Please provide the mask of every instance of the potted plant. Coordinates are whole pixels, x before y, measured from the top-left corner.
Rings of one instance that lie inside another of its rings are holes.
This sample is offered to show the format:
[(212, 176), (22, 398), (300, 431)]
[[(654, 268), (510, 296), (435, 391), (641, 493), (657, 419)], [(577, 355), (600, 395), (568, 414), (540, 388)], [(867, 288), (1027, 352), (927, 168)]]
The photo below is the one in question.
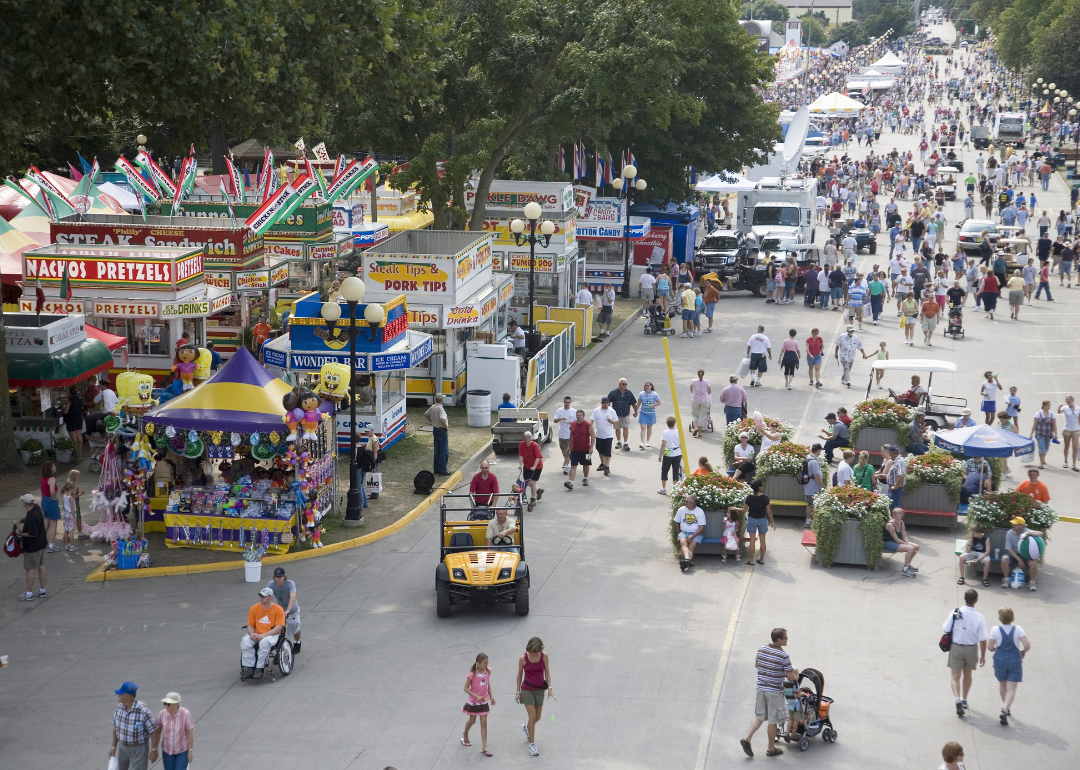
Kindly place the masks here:
[[(743, 507), (746, 498), (751, 492), (747, 483), (730, 478), (724, 473), (708, 473), (688, 476), (673, 485), (668, 526), (669, 535), (674, 551), (678, 554), (677, 528), (673, 520), (674, 515), (683, 504), (686, 496), (691, 494), (695, 499), (697, 504), (706, 514), (706, 529), (703, 534), (708, 539), (720, 538), (723, 532), (723, 520), (729, 507)], [(703, 544), (696, 549), (698, 553), (721, 553), (722, 544)], [(745, 520), (741, 518), (738, 533), (740, 540), (745, 526)]]
[(57, 462), (63, 463), (67, 463), (71, 462), (73, 453), (76, 449), (75, 443), (70, 437), (62, 436), (54, 441), (54, 448)]
[(1046, 542), (1049, 542), (1049, 531), (1058, 518), (1056, 511), (1049, 504), (1036, 501), (1029, 496), (1015, 491), (1006, 491), (972, 496), (969, 500), (967, 512), (967, 525), (969, 529), (976, 523), (982, 525), (984, 532), (990, 533), (990, 548), (992, 553), (1005, 551), (1005, 535), (1011, 526), (1010, 520), (1018, 516), (1023, 517), (1030, 529), (1044, 532)]
[[(804, 486), (798, 483), (796, 476), (804, 460), (810, 453), (810, 447), (785, 440), (770, 447), (757, 458), (756, 478), (765, 480), (764, 492), (773, 502), (775, 515), (781, 511), (778, 505), (785, 509), (792, 507), (783, 505), (783, 501), (797, 501), (800, 507), (805, 499)], [(823, 483), (827, 483), (824, 478), (828, 473), (827, 466), (822, 459), (823, 468)], [(797, 515), (802, 515), (801, 507)]]
[(890, 516), (888, 498), (878, 493), (854, 486), (832, 487), (816, 495), (814, 503), (813, 529), (816, 537), (816, 555), (823, 566), (830, 567), (835, 563), (848, 564), (865, 564), (868, 569), (876, 569), (880, 561), (884, 545), (883, 529)]
[(950, 453), (932, 447), (928, 452), (920, 456), (908, 456), (906, 481), (901, 506), (907, 509), (951, 513), (951, 516), (940, 516), (912, 513), (905, 517), (907, 524), (952, 527), (955, 522), (964, 476), (964, 464)]
[(44, 449), (42, 442), (36, 438), (31, 437), (22, 442), (20, 447), (20, 451), (24, 464), (30, 464)]
[(852, 421), (849, 427), (851, 444), (856, 453), (863, 450), (874, 452), (880, 452), (882, 446), (903, 443), (898, 440), (901, 435), (906, 436), (908, 427), (912, 419), (912, 410), (908, 407), (884, 398), (864, 400), (855, 406)]
[[(749, 417), (727, 424), (723, 439), (723, 450), (725, 461), (729, 468), (734, 465), (734, 448), (739, 442), (738, 436), (745, 431), (748, 435), (748, 443), (755, 447), (755, 452), (760, 449), (762, 436), (758, 431), (753, 419)], [(781, 433), (783, 440), (789, 440), (794, 434), (794, 428), (790, 423), (780, 422), (779, 432)], [(769, 423), (776, 418), (764, 417), (765, 422)]]

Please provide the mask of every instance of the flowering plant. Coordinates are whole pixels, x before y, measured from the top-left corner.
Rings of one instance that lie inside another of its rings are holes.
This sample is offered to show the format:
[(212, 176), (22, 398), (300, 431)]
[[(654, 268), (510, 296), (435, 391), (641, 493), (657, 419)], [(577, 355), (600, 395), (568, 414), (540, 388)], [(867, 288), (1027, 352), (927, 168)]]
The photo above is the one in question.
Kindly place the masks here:
[(814, 499), (813, 529), (816, 536), (816, 553), (823, 566), (831, 567), (839, 549), (845, 521), (850, 518), (859, 519), (868, 568), (875, 568), (880, 561), (884, 544), (883, 529), (890, 516), (889, 499), (881, 494), (855, 486), (833, 487), (818, 494)]
[[(723, 473), (708, 473), (688, 476), (673, 485), (671, 496), (670, 515), (674, 516), (682, 505), (687, 494), (693, 496), (698, 506), (709, 514), (724, 517), (730, 507), (743, 507), (746, 498), (751, 492), (749, 485), (744, 482), (736, 480)], [(674, 549), (678, 553), (678, 546), (676, 526), (673, 520), (669, 519), (669, 534)], [(744, 523), (740, 517), (740, 537)]]
[[(727, 425), (723, 439), (723, 446), (724, 458), (730, 468), (734, 463), (734, 448), (739, 442), (739, 435), (745, 431), (748, 435), (748, 443), (759, 450), (761, 444), (762, 436), (758, 431), (752, 417), (747, 417)], [(780, 422), (778, 430), (783, 440), (790, 440), (794, 433), (794, 427), (790, 423)], [(769, 424), (776, 418), (764, 417), (765, 424)]]
[(1018, 516), (1023, 517), (1029, 528), (1046, 533), (1048, 541), (1049, 530), (1058, 519), (1056, 512), (1050, 505), (1036, 501), (1029, 496), (1015, 491), (1006, 491), (972, 496), (969, 501), (967, 512), (967, 524), (969, 528), (977, 522), (988, 532), (995, 528), (1009, 528), (1011, 519)]
[(793, 475), (798, 472), (803, 462), (810, 453), (810, 447), (785, 440), (770, 447), (757, 459), (756, 477), (764, 479), (770, 476)]
[(958, 504), (964, 477), (964, 463), (955, 458), (952, 454), (936, 448), (931, 448), (922, 456), (908, 456), (906, 461), (907, 465), (906, 489), (913, 490), (927, 484), (940, 484), (944, 486), (951, 501)]
[(874, 427), (895, 430), (899, 436), (904, 436), (907, 428), (913, 417), (911, 408), (884, 398), (877, 398), (863, 401), (857, 404), (854, 409), (854, 414), (850, 427), (850, 444), (855, 447), (858, 434), (864, 427)]

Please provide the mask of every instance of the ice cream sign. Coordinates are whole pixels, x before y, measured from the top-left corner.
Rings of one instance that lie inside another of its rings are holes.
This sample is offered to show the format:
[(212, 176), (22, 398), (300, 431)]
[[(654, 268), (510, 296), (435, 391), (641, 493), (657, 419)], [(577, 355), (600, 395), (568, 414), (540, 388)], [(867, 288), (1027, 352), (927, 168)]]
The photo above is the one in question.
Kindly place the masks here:
[(438, 262), (444, 260), (427, 262), (415, 261), (390, 261), (374, 260), (368, 263), (365, 277), (372, 288), (384, 291), (424, 293), (447, 293), (450, 276)]

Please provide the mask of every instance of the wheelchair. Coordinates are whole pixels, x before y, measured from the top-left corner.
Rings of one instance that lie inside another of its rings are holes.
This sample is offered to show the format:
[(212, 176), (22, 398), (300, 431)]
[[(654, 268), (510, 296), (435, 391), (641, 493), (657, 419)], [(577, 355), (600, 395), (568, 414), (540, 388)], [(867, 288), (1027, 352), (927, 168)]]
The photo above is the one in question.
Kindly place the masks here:
[[(287, 676), (292, 672), (294, 661), (292, 647), (292, 642), (286, 628), (281, 632), (277, 641), (271, 648), (268, 654), (266, 667), (264, 671), (263, 680), (268, 674), (272, 682), (277, 680), (274, 671), (275, 666), (283, 677)], [(248, 626), (243, 624), (242, 629), (247, 631)]]

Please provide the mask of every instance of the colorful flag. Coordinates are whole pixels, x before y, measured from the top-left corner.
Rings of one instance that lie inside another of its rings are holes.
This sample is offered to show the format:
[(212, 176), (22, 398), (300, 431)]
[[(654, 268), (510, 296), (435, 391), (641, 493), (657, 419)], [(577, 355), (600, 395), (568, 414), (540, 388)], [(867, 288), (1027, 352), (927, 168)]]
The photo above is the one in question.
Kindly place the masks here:
[(300, 137), (294, 145), (301, 157), (306, 157), (306, 149), (303, 137)]
[(82, 175), (69, 161), (68, 163), (69, 169), (71, 173), (72, 178), (77, 182), (82, 179)]
[(328, 193), (328, 186), (322, 172), (321, 168), (315, 168), (315, 179), (318, 186), (318, 196), (325, 200)]
[(347, 198), (358, 186), (377, 172), (379, 165), (373, 158), (368, 157), (362, 164), (355, 160), (350, 161), (346, 168), (330, 186), (327, 192), (327, 201), (332, 203), (340, 198)]
[(602, 187), (604, 184), (604, 175), (603, 160), (598, 149), (596, 150), (595, 157), (595, 187)]
[(143, 196), (153, 201), (159, 200), (159, 194), (155, 187), (142, 177), (137, 168), (129, 161), (121, 155), (117, 160), (114, 165), (116, 169), (125, 175), (130, 186), (135, 189), (136, 193), (140, 198)]
[(636, 160), (631, 150), (628, 150), (627, 153), (628, 159), (628, 163), (636, 168), (637, 164)]
[(587, 156), (583, 142), (578, 142), (577, 146), (577, 154), (578, 162), (576, 178), (578, 180), (585, 178), (587, 175)]
[(225, 155), (225, 161), (229, 177), (231, 181), (236, 199), (239, 204), (245, 203), (245, 195), (244, 184), (238, 170), (235, 165), (229, 157)]
[(3, 180), (4, 184), (17, 192), (42, 210), (44, 214), (52, 220), (56, 222), (57, 217), (51, 202), (41, 191), (39, 186), (39, 193), (40, 197), (36, 197), (30, 193), (12, 178), (8, 177)]
[(621, 168), (626, 168), (627, 164), (627, 153), (624, 151), (622, 155), (621, 162)]
[(64, 268), (60, 288), (60, 297), (65, 301), (71, 299), (72, 293), (69, 278), (69, 261), (64, 261)]
[(231, 219), (235, 229), (237, 226), (237, 221), (235, 215), (229, 196), (227, 188), (225, 184), (224, 177), (220, 181), (220, 185), (221, 193), (227, 207)]
[(245, 225), (250, 228), (255, 235), (262, 235), (277, 223), (280, 219), (288, 217), (316, 188), (316, 182), (306, 175), (301, 175), (292, 182), (280, 188), (267, 200), (246, 220)]
[(567, 170), (566, 165), (566, 161), (564, 149), (560, 144), (558, 154), (558, 162), (559, 168), (562, 173), (566, 173)]
[(264, 202), (274, 193), (277, 188), (277, 182), (274, 172), (274, 157), (271, 148), (267, 145), (264, 155), (264, 160), (261, 173), (261, 177), (259, 181), (260, 193), (260, 200)]
[(144, 151), (140, 151), (133, 162), (148, 173), (152, 181), (157, 187), (161, 197), (175, 199), (176, 193), (176, 187), (168, 173), (164, 171), (152, 157)]
[(193, 155), (185, 159), (181, 167), (181, 171), (177, 183), (177, 193), (173, 208), (174, 213), (179, 213), (178, 209), (182, 202), (187, 199), (194, 187), (195, 180), (198, 174), (198, 166), (197, 161)]
[(100, 165), (97, 157), (95, 156), (87, 175), (91, 184), (95, 184), (97, 176), (100, 170)]
[(613, 164), (610, 151), (606, 151), (605, 172), (605, 184), (610, 185), (613, 180)]
[(330, 159), (324, 142), (321, 142), (311, 149), (316, 160), (321, 161), (329, 161)]
[(244, 179), (244, 185), (245, 189), (251, 186), (251, 180), (249, 174), (248, 168), (248, 164), (245, 162), (243, 175)]
[(332, 184), (337, 181), (341, 174), (345, 169), (347, 162), (344, 155), (340, 155), (336, 163), (334, 173), (330, 184)]
[(90, 163), (83, 158), (79, 152), (77, 154), (78, 159), (82, 173), (88, 173), (91, 167)]
[(48, 190), (61, 199), (67, 201), (67, 196), (55, 184), (45, 177), (43, 173), (39, 171), (36, 167), (32, 166), (28, 169), (26, 176), (36, 183), (40, 187), (44, 190)]

